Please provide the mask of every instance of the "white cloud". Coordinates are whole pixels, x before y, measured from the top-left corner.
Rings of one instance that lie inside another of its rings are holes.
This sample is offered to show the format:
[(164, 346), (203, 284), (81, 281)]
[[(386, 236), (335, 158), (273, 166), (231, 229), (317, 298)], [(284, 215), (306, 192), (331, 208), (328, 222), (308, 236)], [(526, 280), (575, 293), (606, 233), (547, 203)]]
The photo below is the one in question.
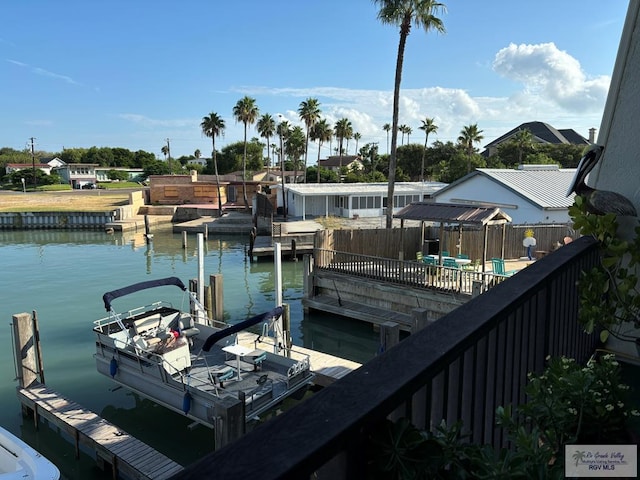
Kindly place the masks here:
[(154, 119), (140, 114), (128, 113), (118, 114), (118, 117), (135, 124), (150, 128), (155, 127), (177, 128), (184, 127), (195, 126), (199, 129), (200, 119), (174, 119), (166, 120)]
[(72, 78), (68, 76), (55, 73), (39, 67), (32, 66), (28, 64), (21, 62), (9, 59), (6, 61), (22, 68), (26, 68), (35, 74), (63, 81), (70, 84), (81, 86), (81, 84)]
[(539, 97), (568, 111), (581, 112), (592, 112), (603, 108), (610, 82), (610, 78), (606, 76), (601, 76), (594, 78), (588, 78), (578, 61), (566, 52), (558, 49), (553, 42), (535, 45), (523, 44), (519, 45), (511, 44), (497, 53), (494, 60), (493, 69), (500, 75), (520, 83), (524, 86), (523, 94), (529, 97)]

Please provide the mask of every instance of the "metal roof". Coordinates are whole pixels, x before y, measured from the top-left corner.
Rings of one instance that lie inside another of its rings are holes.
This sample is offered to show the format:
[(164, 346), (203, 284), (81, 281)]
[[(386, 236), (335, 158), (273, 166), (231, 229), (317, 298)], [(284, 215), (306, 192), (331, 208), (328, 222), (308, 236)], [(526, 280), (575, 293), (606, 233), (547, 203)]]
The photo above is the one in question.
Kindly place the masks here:
[(508, 188), (542, 208), (549, 209), (558, 209), (569, 208), (574, 202), (574, 195), (567, 196), (567, 192), (577, 169), (559, 169), (555, 168), (543, 169), (525, 169), (516, 170), (504, 169), (477, 169), (480, 173), (485, 175)]
[[(446, 186), (433, 195), (436, 199), (442, 194), (478, 176), (486, 177), (540, 208), (545, 209), (567, 209), (574, 203), (574, 193), (567, 197), (567, 192), (575, 174), (576, 169), (561, 169), (554, 165), (525, 165), (518, 169), (497, 169), (479, 168), (467, 175)], [(490, 202), (489, 197), (483, 199), (478, 198), (479, 203), (483, 200)]]
[[(285, 189), (291, 192), (302, 196), (351, 195), (377, 195), (386, 196), (388, 192), (388, 183), (302, 183), (286, 184)], [(437, 182), (396, 182), (394, 188), (394, 195), (405, 194), (431, 194), (447, 185), (448, 184)], [(274, 185), (276, 189), (282, 186)]]
[(496, 207), (482, 207), (444, 203), (424, 202), (417, 202), (408, 205), (394, 215), (394, 218), (409, 220), (417, 220), (444, 223), (452, 223), (461, 224), (480, 225), (501, 224), (511, 222), (511, 217), (506, 214)]

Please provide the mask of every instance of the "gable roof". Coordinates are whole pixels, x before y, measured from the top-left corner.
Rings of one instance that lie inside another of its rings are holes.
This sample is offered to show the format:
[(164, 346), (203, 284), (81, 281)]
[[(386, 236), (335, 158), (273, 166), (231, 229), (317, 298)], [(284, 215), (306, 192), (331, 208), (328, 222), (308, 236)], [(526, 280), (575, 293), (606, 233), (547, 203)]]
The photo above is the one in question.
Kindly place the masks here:
[(343, 155), (342, 157), (338, 156), (331, 156), (326, 159), (321, 159), (319, 163), (324, 167), (339, 167), (340, 165), (345, 166), (349, 165), (355, 161), (361, 161), (360, 157), (356, 155)]
[(484, 207), (443, 203), (425, 202), (416, 202), (406, 206), (393, 216), (397, 218), (408, 220), (417, 220), (444, 223), (450, 223), (480, 225), (502, 224), (511, 222), (511, 217), (496, 207)]
[(550, 125), (543, 122), (536, 121), (524, 123), (513, 129), (485, 146), (485, 150), (496, 146), (508, 140), (515, 135), (521, 130), (529, 130), (533, 136), (535, 141), (542, 143), (559, 144), (589, 144), (588, 140), (580, 135), (572, 129), (566, 129), (558, 130)]
[(567, 192), (577, 169), (561, 169), (556, 165), (523, 165), (518, 169), (491, 169), (479, 168), (445, 187), (433, 194), (434, 198), (449, 190), (478, 176), (483, 176), (539, 207), (545, 209), (563, 209), (568, 208), (573, 204), (575, 195), (566, 196)]

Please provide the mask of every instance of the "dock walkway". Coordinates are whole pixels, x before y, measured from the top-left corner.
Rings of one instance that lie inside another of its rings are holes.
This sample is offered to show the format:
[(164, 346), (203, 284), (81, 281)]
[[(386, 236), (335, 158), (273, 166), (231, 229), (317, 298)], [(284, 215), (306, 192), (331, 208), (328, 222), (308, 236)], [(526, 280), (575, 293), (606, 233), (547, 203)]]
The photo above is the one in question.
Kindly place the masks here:
[(80, 445), (84, 445), (95, 451), (99, 461), (107, 462), (113, 469), (113, 478), (117, 478), (119, 474), (127, 478), (160, 480), (169, 478), (183, 469), (183, 467), (141, 441), (118, 428), (96, 414), (41, 384), (37, 384), (29, 388), (18, 388), (17, 393), (22, 404), (33, 411), (36, 428), (37, 429), (40, 416), (70, 435), (75, 440), (76, 457), (79, 457)]

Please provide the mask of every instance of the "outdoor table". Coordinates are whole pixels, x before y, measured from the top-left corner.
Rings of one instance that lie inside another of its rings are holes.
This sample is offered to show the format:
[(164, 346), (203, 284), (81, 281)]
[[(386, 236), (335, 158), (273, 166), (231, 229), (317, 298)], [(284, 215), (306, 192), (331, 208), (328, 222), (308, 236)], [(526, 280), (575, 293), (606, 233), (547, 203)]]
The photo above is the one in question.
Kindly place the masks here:
[(237, 380), (241, 380), (240, 369), (240, 358), (254, 351), (252, 349), (238, 344), (234, 344), (222, 348), (222, 350), (228, 353), (232, 354), (236, 356), (237, 364)]
[[(442, 260), (449, 259), (453, 260), (459, 265), (467, 265), (472, 263), (471, 259), (461, 258), (446, 256), (442, 256)], [(430, 254), (429, 257), (433, 258), (437, 261), (439, 261), (439, 255), (435, 254)]]

